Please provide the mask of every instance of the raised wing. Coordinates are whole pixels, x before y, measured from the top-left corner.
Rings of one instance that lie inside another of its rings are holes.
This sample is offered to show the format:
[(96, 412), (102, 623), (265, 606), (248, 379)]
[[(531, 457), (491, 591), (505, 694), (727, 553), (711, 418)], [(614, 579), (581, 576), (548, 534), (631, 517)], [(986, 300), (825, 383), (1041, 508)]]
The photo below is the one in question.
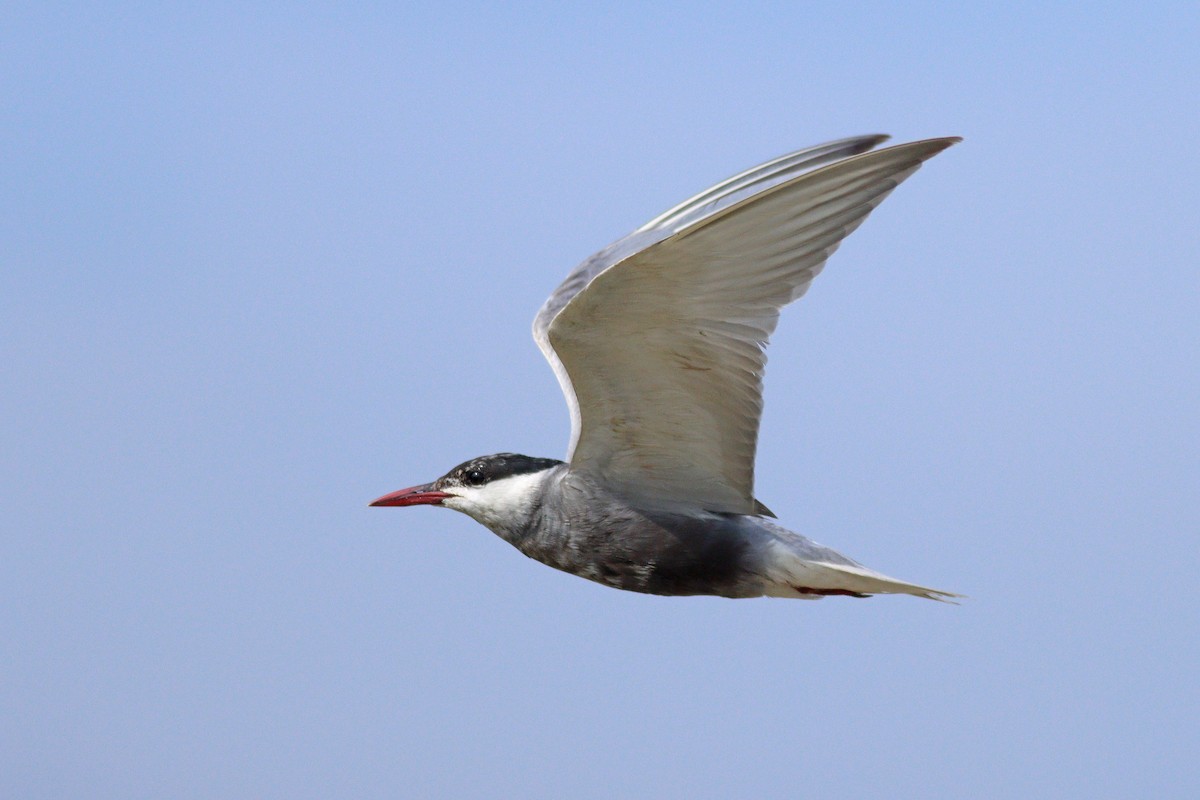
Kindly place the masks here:
[(881, 136), (843, 140), (792, 154), (736, 176), (676, 207), (582, 263), (549, 298), (534, 322), (534, 337), (555, 370), (572, 412), (571, 469), (592, 474), (613, 490), (644, 507), (738, 513), (764, 513), (753, 497), (753, 475), (766, 345), (783, 306), (800, 297), (840, 243), (900, 183), (928, 159), (957, 142), (957, 138), (926, 140), (865, 153)]

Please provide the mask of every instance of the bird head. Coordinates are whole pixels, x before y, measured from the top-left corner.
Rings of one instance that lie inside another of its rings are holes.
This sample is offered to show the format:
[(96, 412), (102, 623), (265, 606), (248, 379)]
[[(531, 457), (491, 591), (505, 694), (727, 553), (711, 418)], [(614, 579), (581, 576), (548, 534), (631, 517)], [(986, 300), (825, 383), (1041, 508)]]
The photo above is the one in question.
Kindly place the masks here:
[(370, 506), (395, 506), (438, 505), (462, 512), (495, 531), (511, 528), (526, 521), (535, 505), (548, 470), (563, 463), (555, 459), (537, 458), (511, 453), (502, 453), (472, 459), (457, 466), (433, 482), (392, 492), (373, 501)]

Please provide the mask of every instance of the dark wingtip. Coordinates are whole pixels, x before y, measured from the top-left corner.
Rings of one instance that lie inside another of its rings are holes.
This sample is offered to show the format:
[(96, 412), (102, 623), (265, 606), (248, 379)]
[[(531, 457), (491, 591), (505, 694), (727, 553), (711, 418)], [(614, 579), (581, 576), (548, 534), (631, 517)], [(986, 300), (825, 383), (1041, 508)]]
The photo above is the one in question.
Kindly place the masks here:
[(889, 134), (878, 133), (867, 135), (864, 138), (866, 145), (866, 149), (869, 149), (879, 145), (892, 138)]
[(891, 138), (889, 134), (867, 134), (843, 141), (844, 146), (848, 143), (844, 151), (846, 156), (852, 156), (861, 154), (869, 151)]

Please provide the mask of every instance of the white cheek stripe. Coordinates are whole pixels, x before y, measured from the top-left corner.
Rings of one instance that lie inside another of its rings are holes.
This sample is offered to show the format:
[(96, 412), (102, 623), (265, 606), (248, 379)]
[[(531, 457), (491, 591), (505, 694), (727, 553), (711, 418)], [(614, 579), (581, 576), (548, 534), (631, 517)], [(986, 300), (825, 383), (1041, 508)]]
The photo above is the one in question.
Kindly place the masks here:
[(482, 487), (457, 487), (453, 490), (457, 495), (456, 499), (446, 501), (444, 505), (467, 514), (490, 528), (523, 521), (537, 494), (545, 477), (545, 471), (512, 476), (493, 481)]

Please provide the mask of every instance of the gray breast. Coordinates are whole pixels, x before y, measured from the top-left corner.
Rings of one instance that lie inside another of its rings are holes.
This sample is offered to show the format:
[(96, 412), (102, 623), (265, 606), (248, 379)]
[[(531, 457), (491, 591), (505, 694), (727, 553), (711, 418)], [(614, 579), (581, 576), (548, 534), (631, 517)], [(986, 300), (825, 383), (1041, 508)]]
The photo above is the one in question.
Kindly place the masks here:
[(763, 589), (760, 567), (761, 547), (739, 516), (707, 514), (694, 515), (642, 511), (577, 476), (564, 474), (561, 479), (547, 483), (547, 496), (522, 536), (509, 540), (526, 555), (561, 570), (616, 588), (662, 595), (717, 595), (731, 597), (761, 596)]

